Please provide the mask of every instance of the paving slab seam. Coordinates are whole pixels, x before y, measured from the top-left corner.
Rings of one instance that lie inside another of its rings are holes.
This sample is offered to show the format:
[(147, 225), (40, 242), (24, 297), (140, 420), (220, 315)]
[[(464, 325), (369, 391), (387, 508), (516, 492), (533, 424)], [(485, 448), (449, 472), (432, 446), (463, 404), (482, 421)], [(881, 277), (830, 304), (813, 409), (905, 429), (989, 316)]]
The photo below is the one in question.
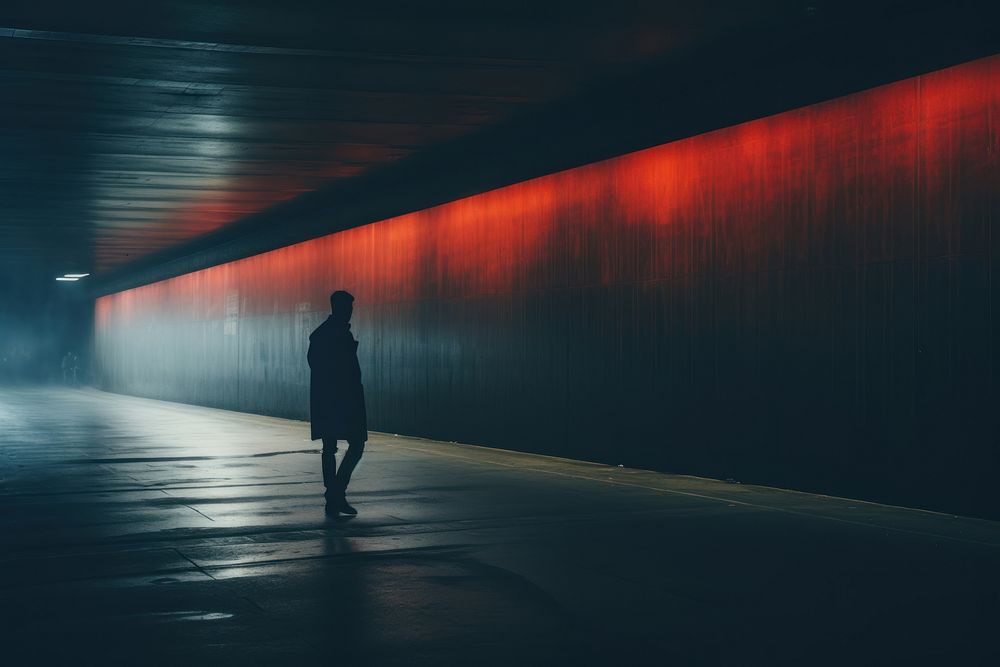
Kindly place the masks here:
[(111, 550), (116, 546), (134, 544), (146, 545), (151, 550), (170, 548), (180, 542), (208, 546), (215, 541), (226, 541), (234, 538), (259, 536), (263, 537), (294, 533), (309, 533), (328, 534), (332, 529), (338, 536), (361, 540), (395, 536), (402, 537), (440, 535), (473, 531), (491, 531), (511, 529), (529, 525), (537, 527), (589, 523), (595, 520), (621, 519), (622, 514), (638, 518), (666, 514), (674, 514), (675, 509), (630, 510), (619, 512), (594, 512), (576, 515), (554, 515), (546, 518), (532, 515), (418, 522), (405, 521), (366, 524), (357, 531), (342, 530), (343, 526), (332, 526), (327, 523), (290, 525), (285, 527), (261, 526), (267, 530), (242, 530), (230, 533), (227, 528), (203, 528), (213, 534), (171, 535), (167, 537), (153, 537), (149, 534), (128, 534), (114, 538), (83, 542), (45, 543), (32, 545), (30, 549), (16, 553), (22, 557), (54, 548), (68, 549), (104, 546)]
[(47, 586), (60, 586), (66, 584), (86, 582), (112, 580), (126, 578), (143, 577), (174, 574), (179, 574), (202, 570), (193, 564), (189, 567), (182, 567), (160, 568), (135, 572), (81, 576), (64, 578), (42, 582), (34, 581), (20, 582), (8, 585), (0, 585), (0, 590), (14, 591)]
[(222, 563), (215, 565), (198, 566), (206, 570), (219, 571), (267, 566), (310, 561), (329, 561), (335, 565), (339, 563), (347, 564), (356, 561), (364, 563), (371, 559), (391, 559), (416, 555), (440, 555), (466, 552), (467, 550), (491, 545), (467, 544), (458, 544), (454, 545), (439, 545), (419, 547), (385, 548), (340, 553), (308, 555), (297, 557), (266, 559), (236, 563)]

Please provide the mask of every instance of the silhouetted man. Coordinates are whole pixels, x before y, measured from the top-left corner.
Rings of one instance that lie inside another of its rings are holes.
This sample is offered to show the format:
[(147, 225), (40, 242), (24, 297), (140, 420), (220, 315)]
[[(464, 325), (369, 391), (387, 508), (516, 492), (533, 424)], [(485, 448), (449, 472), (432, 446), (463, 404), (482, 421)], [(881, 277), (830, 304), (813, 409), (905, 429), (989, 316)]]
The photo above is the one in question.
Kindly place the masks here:
[[(311, 438), (323, 440), (322, 461), (327, 513), (356, 515), (357, 511), (346, 502), (346, 490), (352, 474), (362, 455), (367, 437), (367, 424), (365, 402), (357, 351), (358, 343), (350, 333), (350, 320), (353, 310), (354, 297), (346, 291), (337, 291), (330, 295), (331, 314), (310, 336), (308, 359), (311, 370)], [(335, 458), (338, 440), (347, 440), (348, 448), (338, 472)]]

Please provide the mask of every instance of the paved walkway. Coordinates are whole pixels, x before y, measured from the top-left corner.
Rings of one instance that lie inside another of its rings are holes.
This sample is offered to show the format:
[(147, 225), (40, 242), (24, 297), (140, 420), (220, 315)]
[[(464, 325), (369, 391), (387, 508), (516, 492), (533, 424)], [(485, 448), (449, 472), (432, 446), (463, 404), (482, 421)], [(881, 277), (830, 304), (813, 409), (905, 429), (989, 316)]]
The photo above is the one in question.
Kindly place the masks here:
[(361, 514), (355, 519), (328, 520), (322, 513), (320, 457), (304, 423), (81, 390), (0, 388), (0, 624), (5, 664), (212, 664), (374, 664), (431, 665), (671, 664), (676, 665), (821, 664), (997, 664), (1000, 620), (1000, 524), (833, 498), (374, 433), (349, 495)]

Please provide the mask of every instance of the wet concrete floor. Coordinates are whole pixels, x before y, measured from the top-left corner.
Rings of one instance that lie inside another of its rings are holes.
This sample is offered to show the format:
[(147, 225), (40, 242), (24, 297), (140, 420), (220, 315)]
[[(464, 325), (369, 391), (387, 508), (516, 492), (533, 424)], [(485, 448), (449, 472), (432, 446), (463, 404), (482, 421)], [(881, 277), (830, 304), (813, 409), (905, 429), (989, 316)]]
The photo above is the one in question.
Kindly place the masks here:
[(304, 423), (83, 390), (39, 388), (0, 388), (0, 630), (4, 665), (73, 664), (276, 664), (471, 665), (1000, 664), (1000, 524), (834, 498), (374, 433), (350, 491), (358, 518), (330, 519), (323, 515), (319, 452)]

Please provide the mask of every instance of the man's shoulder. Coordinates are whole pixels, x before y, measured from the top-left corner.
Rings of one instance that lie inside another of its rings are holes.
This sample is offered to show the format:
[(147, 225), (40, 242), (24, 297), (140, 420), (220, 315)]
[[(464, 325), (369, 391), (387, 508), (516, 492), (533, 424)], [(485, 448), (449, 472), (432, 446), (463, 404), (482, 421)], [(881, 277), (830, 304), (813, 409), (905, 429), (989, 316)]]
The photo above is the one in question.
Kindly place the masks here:
[(314, 342), (335, 343), (343, 342), (349, 339), (354, 340), (348, 328), (332, 323), (330, 319), (327, 319), (314, 330), (310, 335), (310, 340)]
[(329, 319), (327, 319), (318, 326), (310, 335), (311, 340), (328, 336), (330, 332)]

